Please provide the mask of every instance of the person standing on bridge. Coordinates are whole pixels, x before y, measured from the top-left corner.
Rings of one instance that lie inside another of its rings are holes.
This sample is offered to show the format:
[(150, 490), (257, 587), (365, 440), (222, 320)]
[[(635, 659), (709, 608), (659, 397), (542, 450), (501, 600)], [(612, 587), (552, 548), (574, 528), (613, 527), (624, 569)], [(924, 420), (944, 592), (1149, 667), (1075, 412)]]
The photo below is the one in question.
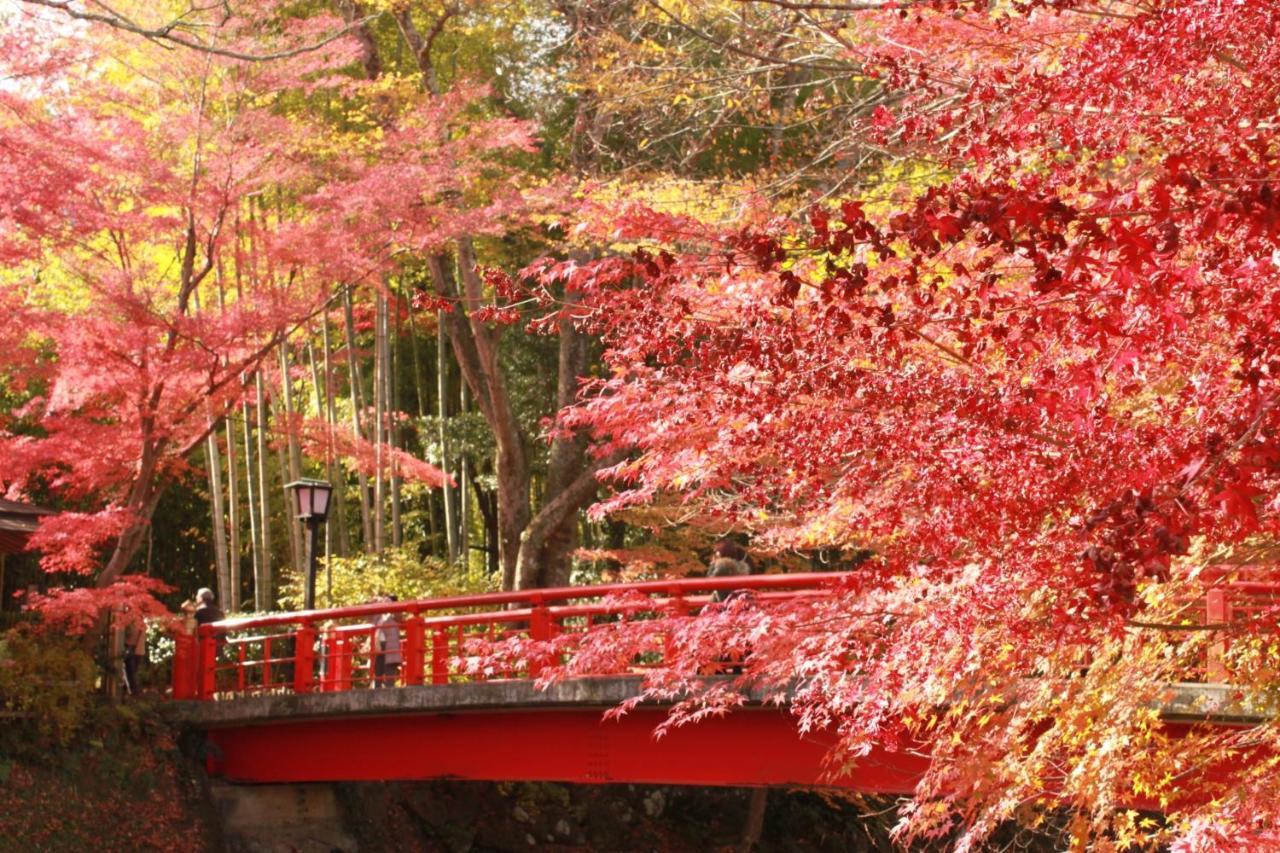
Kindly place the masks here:
[(194, 615), (197, 625), (202, 625), (220, 621), (224, 618), (223, 611), (217, 606), (215, 595), (210, 588), (200, 588), (197, 593)]
[[(709, 565), (707, 575), (711, 577), (744, 576), (752, 573), (745, 549), (741, 545), (729, 538), (723, 538), (716, 542), (713, 551), (713, 557)], [(731, 590), (715, 590), (711, 597), (713, 602), (723, 602), (730, 596)]]
[[(716, 542), (708, 569), (708, 577), (746, 576), (753, 573), (753, 567), (749, 561), (745, 548), (737, 542), (727, 537)], [(741, 674), (743, 661), (746, 653), (733, 652), (721, 657), (718, 672), (730, 674)], [(711, 601), (722, 604), (731, 598), (751, 594), (746, 590), (734, 590), (718, 589), (712, 592)]]
[[(196, 598), (196, 606), (193, 614), (196, 625), (197, 637), (201, 626), (222, 621), (225, 617), (223, 610), (217, 605), (215, 595), (210, 588), (202, 588), (197, 591)], [(223, 631), (214, 634), (216, 650), (220, 654), (226, 642), (227, 634)]]
[[(373, 684), (374, 688), (395, 686), (402, 660), (399, 615), (392, 613), (384, 613), (377, 616), (372, 623), (376, 626), (375, 637), (374, 677)], [(379, 596), (378, 601), (394, 603), (398, 598), (394, 595)]]

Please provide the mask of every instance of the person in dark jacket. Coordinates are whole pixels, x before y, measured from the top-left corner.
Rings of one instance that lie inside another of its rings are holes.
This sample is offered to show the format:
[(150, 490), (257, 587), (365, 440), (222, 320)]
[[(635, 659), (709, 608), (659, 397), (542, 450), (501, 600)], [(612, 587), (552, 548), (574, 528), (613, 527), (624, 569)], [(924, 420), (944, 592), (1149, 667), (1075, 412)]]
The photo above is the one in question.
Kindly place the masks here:
[[(714, 545), (713, 556), (708, 568), (708, 577), (744, 576), (752, 573), (745, 549), (737, 543), (729, 539), (721, 539)], [(723, 590), (718, 590), (712, 593), (712, 600), (716, 602), (722, 602), (728, 597), (731, 591)]]
[[(196, 594), (196, 607), (194, 614), (197, 635), (199, 635), (200, 626), (221, 621), (225, 618), (223, 611), (217, 606), (214, 594), (209, 588), (201, 588)], [(227, 633), (223, 631), (214, 634), (216, 648), (220, 654), (226, 642)]]
[[(725, 537), (715, 544), (711, 561), (707, 573), (709, 577), (745, 576), (753, 573), (746, 551), (739, 543)], [(741, 674), (743, 670), (743, 654), (733, 653), (721, 657), (718, 671), (723, 674)], [(731, 590), (720, 589), (712, 592), (711, 601), (719, 603), (733, 597), (750, 594), (745, 590)]]
[(196, 599), (197, 603), (194, 615), (198, 626), (214, 622), (221, 621), (224, 617), (223, 611), (217, 606), (214, 593), (209, 588), (201, 588), (197, 593)]

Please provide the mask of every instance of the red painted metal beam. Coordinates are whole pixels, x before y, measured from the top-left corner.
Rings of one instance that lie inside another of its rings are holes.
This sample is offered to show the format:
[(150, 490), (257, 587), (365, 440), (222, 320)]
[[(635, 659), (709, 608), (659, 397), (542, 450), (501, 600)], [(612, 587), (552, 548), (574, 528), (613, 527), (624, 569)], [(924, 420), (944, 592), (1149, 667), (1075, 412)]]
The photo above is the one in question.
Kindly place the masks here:
[[(485, 781), (541, 781), (586, 784), (630, 783), (711, 786), (831, 787), (869, 794), (910, 795), (929, 764), (927, 744), (898, 752), (876, 749), (856, 762), (848, 773), (834, 774), (830, 762), (836, 735), (830, 730), (802, 735), (786, 708), (751, 707), (676, 729), (658, 740), (653, 731), (666, 718), (667, 708), (639, 708), (619, 720), (605, 720), (599, 707), (532, 708), (517, 706), (481, 711), (318, 717), (209, 728), (209, 774), (240, 783), (269, 783), (454, 779)], [(1271, 753), (1261, 748), (1241, 754), (1233, 766), (1205, 766), (1180, 786), (1174, 805), (1185, 808), (1214, 796), (1240, 766), (1267, 760)], [(1166, 721), (1168, 734), (1177, 739), (1203, 729), (1204, 723)], [(1136, 795), (1124, 807), (1160, 811), (1161, 802)]]
[(665, 709), (639, 709), (619, 720), (603, 721), (601, 709), (569, 708), (300, 720), (210, 731), (210, 772), (233, 781), (254, 783), (444, 779), (589, 783), (641, 783), (717, 786), (836, 786), (865, 793), (910, 793), (928, 761), (917, 754), (878, 751), (859, 761), (852, 773), (832, 779), (825, 767), (835, 737), (830, 731), (801, 736), (788, 710), (772, 708), (745, 709), (675, 730), (659, 740), (653, 730), (666, 717)]

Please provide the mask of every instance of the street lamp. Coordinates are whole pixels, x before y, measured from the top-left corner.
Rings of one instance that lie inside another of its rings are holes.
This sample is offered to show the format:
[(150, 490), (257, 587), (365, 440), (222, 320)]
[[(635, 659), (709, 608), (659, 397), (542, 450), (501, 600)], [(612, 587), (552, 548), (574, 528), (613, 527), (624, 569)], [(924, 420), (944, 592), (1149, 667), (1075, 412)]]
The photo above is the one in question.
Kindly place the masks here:
[(285, 485), (285, 488), (292, 494), (296, 517), (305, 523), (307, 530), (307, 574), (305, 587), (304, 610), (314, 610), (315, 598), (315, 587), (318, 564), (318, 529), (327, 519), (329, 505), (332, 487), (328, 482), (310, 479), (302, 479)]

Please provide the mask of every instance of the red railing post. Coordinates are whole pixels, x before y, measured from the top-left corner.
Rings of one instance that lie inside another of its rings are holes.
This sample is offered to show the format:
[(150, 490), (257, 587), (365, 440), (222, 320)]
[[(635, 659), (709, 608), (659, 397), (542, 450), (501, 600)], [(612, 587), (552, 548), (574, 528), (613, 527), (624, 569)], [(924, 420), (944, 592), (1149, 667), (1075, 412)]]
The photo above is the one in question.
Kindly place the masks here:
[(405, 685), (421, 685), (424, 679), (425, 657), (424, 641), (425, 637), (424, 625), (419, 615), (415, 614), (404, 623), (403, 676)]
[(432, 654), (431, 667), (433, 684), (448, 684), (448, 659), (449, 651), (448, 636), (445, 630), (437, 627), (432, 634)]
[(1222, 639), (1216, 640), (1209, 646), (1207, 657), (1206, 678), (1211, 682), (1222, 682), (1226, 680), (1225, 656), (1227, 648), (1225, 636), (1225, 626), (1230, 622), (1230, 608), (1225, 589), (1211, 589), (1206, 594), (1206, 624), (1223, 626)]
[(335, 636), (332, 644), (333, 654), (331, 661), (334, 673), (332, 690), (350, 690), (352, 685), (352, 668), (353, 664), (348, 640), (345, 635), (340, 633)]
[[(539, 604), (530, 609), (529, 632), (531, 640), (545, 642), (551, 640), (553, 635), (553, 626), (550, 611), (545, 605)], [(540, 651), (531, 656), (529, 663), (529, 677), (537, 678), (546, 664), (550, 662), (550, 657)]]
[[(668, 605), (671, 616), (676, 617), (686, 616), (691, 612), (691, 608), (678, 589), (670, 600)], [(669, 665), (674, 657), (674, 643), (670, 632), (667, 632), (664, 637), (663, 663)]]
[(335, 636), (332, 631), (332, 626), (324, 625), (319, 633), (320, 657), (318, 687), (321, 692), (330, 692), (333, 688), (335, 650), (334, 648)]
[(199, 665), (196, 644), (196, 639), (194, 635), (183, 632), (175, 634), (175, 648), (172, 675), (172, 699), (190, 699), (195, 697), (197, 692), (197, 676)]
[(306, 624), (296, 632), (295, 637), (293, 688), (295, 693), (304, 693), (311, 692), (314, 682), (315, 648), (316, 632), (312, 625)]
[(215, 680), (217, 653), (217, 641), (211, 632), (203, 632), (198, 635), (198, 679), (197, 698), (204, 699), (211, 699), (215, 691)]

